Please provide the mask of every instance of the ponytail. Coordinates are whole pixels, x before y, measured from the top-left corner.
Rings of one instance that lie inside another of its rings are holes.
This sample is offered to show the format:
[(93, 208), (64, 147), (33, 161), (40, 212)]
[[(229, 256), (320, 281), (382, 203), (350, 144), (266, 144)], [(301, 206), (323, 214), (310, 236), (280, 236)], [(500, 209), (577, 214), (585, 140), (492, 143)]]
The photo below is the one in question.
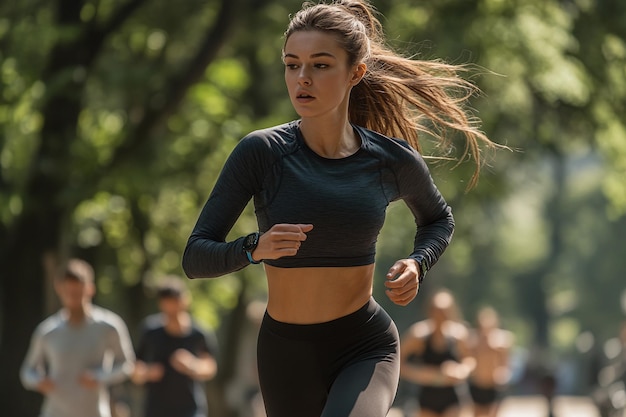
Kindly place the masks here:
[(364, 79), (352, 89), (349, 107), (349, 119), (353, 123), (392, 137), (403, 138), (418, 151), (422, 151), (419, 139), (423, 133), (435, 138), (445, 157), (452, 148), (449, 131), (461, 132), (465, 140), (465, 146), (457, 164), (469, 157), (474, 160), (476, 167), (468, 186), (469, 189), (476, 184), (483, 161), (481, 145), (491, 148), (500, 147), (491, 141), (480, 129), (480, 120), (472, 115), (467, 108), (467, 101), (480, 90), (459, 75), (469, 70), (467, 66), (448, 64), (439, 60), (425, 61), (401, 56), (386, 46), (382, 26), (376, 15), (375, 8), (365, 0), (335, 0), (329, 4), (318, 4), (306, 3), (300, 11), (293, 16), (285, 33), (285, 41), (294, 31), (311, 30), (329, 31), (338, 35), (338, 42), (346, 50), (350, 66), (363, 62), (368, 66)]

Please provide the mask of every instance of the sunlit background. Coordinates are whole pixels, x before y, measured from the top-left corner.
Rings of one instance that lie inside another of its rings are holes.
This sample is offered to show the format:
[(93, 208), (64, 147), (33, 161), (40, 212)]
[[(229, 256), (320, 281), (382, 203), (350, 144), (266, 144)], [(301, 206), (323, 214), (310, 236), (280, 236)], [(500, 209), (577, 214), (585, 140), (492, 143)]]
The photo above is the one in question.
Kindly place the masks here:
[[(180, 263), (185, 241), (228, 153), (246, 132), (295, 119), (284, 85), (280, 54), (288, 16), (299, 8), (302, 0), (124, 0), (10, 0), (0, 3), (0, 390), (0, 408), (15, 416), (36, 416), (42, 398), (21, 388), (17, 372), (36, 324), (59, 307), (49, 282), (58, 260), (70, 255), (84, 258), (96, 267), (98, 293), (94, 302), (121, 314), (135, 338), (141, 318), (156, 310), (149, 285), (164, 274), (182, 274)], [(618, 339), (626, 305), (626, 3), (616, 0), (374, 0), (391, 44), (399, 51), (420, 58), (472, 64), (467, 75), (484, 91), (471, 102), (486, 134), (511, 149), (484, 153), (487, 161), (476, 189), (465, 190), (475, 166), (429, 159), (435, 180), (454, 211), (457, 226), (453, 243), (431, 272), (417, 299), (404, 309), (390, 304), (381, 289), (383, 271), (410, 252), (414, 232), (413, 221), (402, 203), (391, 205), (378, 247), (376, 297), (395, 319), (401, 331), (423, 316), (428, 294), (442, 285), (455, 292), (464, 320), (472, 326), (477, 308), (490, 304), (500, 313), (502, 326), (515, 333), (511, 395), (536, 394), (541, 376), (555, 375), (559, 394), (592, 397), (610, 380), (598, 381), (600, 368), (624, 355), (624, 343)], [(193, 293), (193, 314), (219, 336), (220, 373), (207, 389), (214, 416), (248, 416), (255, 388), (254, 361), (255, 326), (267, 291), (261, 266), (253, 266), (233, 275), (213, 280), (188, 281)], [(233, 239), (257, 229), (251, 206), (232, 230)], [(117, 399), (134, 409), (136, 389), (126, 384), (113, 388)], [(413, 388), (401, 385), (397, 402), (402, 407)], [(433, 149), (424, 137), (425, 154)]]

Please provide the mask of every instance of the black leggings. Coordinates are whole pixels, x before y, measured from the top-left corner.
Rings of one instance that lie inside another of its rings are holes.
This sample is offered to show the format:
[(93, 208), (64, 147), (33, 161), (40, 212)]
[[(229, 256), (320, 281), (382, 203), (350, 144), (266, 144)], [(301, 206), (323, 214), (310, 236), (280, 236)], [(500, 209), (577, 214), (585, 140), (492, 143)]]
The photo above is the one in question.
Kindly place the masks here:
[(318, 324), (303, 325), (278, 322), (265, 313), (258, 338), (258, 366), (260, 386), (268, 417), (386, 417), (396, 395), (399, 377), (399, 338), (397, 329), (391, 318), (372, 298), (367, 304), (355, 312), (335, 320)]

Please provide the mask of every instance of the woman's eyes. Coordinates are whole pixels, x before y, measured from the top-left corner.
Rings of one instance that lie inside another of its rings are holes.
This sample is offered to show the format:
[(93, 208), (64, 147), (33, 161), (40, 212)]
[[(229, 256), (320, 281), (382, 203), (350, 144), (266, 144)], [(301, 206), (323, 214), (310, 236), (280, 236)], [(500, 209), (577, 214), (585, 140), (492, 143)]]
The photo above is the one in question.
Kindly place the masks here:
[[(313, 64), (314, 69), (315, 68), (322, 69), (328, 68), (330, 66), (328, 64), (320, 63), (316, 63), (318, 64)], [(289, 63), (285, 64), (285, 66), (289, 69), (297, 69), (301, 66), (299, 64)]]

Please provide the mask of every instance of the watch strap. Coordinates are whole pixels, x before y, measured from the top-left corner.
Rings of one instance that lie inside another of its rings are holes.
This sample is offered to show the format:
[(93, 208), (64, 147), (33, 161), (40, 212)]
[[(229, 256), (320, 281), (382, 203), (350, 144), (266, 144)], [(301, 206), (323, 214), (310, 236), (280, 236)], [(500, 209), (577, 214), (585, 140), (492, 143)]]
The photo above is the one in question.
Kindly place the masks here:
[(251, 264), (259, 264), (262, 262), (260, 261), (255, 261), (252, 256), (252, 253), (249, 251), (244, 251), (247, 257), (247, 258)]

